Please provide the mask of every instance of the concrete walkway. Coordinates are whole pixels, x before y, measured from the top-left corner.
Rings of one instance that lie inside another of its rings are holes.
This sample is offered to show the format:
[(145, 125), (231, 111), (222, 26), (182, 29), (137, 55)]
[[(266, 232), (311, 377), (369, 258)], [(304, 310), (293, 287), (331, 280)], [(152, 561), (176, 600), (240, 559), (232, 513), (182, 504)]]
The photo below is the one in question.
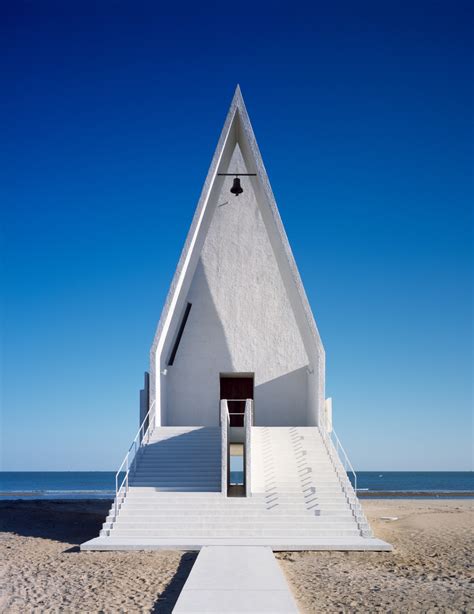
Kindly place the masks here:
[(236, 546), (205, 546), (201, 550), (174, 608), (173, 614), (203, 613), (250, 613), (254, 614), (265, 613), (297, 613), (298, 609), (289, 589), (285, 578), (270, 547)]

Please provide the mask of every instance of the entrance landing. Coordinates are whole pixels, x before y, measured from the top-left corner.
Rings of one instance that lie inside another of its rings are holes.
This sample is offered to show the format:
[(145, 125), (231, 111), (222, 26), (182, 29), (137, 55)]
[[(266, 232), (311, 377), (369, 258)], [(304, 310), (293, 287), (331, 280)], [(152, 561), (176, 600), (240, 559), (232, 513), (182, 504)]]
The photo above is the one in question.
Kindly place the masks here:
[(271, 613), (278, 614), (283, 613), (294, 614), (299, 611), (283, 574), (270, 547), (224, 546), (205, 546), (201, 550), (174, 608), (173, 614), (203, 613)]

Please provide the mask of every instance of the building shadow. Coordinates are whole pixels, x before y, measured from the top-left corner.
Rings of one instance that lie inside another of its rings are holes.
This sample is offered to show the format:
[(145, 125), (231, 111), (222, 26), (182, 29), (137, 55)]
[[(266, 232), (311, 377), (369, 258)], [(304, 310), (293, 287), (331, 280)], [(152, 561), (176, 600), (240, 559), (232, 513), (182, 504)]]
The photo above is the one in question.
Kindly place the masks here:
[(189, 575), (198, 555), (198, 552), (186, 552), (182, 556), (177, 570), (171, 581), (155, 602), (151, 610), (151, 614), (171, 614), (183, 587)]
[(168, 426), (187, 426), (198, 425), (217, 426), (219, 422), (219, 372), (234, 372), (234, 368), (227, 337), (223, 322), (216, 305), (202, 258), (199, 258), (187, 299), (192, 306), (172, 365), (168, 365), (164, 383), (166, 403), (166, 419), (164, 423)]
[[(197, 427), (190, 431), (179, 433), (157, 441), (153, 441), (145, 446), (145, 450), (131, 470), (129, 478), (130, 487), (139, 487), (170, 494), (182, 492), (221, 492), (221, 461), (220, 428), (218, 433), (218, 427), (214, 427), (216, 435), (216, 443), (213, 455), (209, 459), (209, 464), (206, 468), (206, 474), (209, 484), (204, 491), (197, 482), (193, 487), (192, 481), (186, 473), (176, 478), (171, 492), (156, 484), (167, 475), (165, 471), (159, 469), (179, 454), (188, 459), (190, 472), (193, 466), (193, 455), (186, 450), (194, 450), (194, 445), (203, 441), (202, 436), (208, 427)], [(143, 472), (144, 467), (150, 458), (153, 458), (158, 467), (155, 473)]]
[(273, 379), (255, 386), (255, 426), (262, 426), (270, 425), (275, 426), (299, 426), (307, 423), (307, 367), (303, 366)]
[[(97, 536), (108, 513), (112, 503), (111, 499), (99, 500), (27, 500), (0, 501), (0, 531), (11, 533), (26, 537), (37, 537), (62, 542), (69, 544), (78, 545)], [(77, 550), (75, 548), (71, 548), (67, 551)]]

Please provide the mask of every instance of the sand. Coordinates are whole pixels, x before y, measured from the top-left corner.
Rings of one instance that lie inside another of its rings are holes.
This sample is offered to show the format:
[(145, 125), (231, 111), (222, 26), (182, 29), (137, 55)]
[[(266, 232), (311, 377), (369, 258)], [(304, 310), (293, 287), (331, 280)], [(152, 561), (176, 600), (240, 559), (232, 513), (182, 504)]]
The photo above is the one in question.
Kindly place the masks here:
[[(391, 543), (396, 549), (391, 553), (351, 552), (309, 552), (277, 553), (278, 557), (302, 612), (474, 612), (473, 544), (474, 512), (473, 501), (459, 500), (362, 500), (363, 506), (376, 536)], [(398, 517), (397, 521), (380, 520), (380, 517)]]
[(45, 612), (89, 613), (148, 612), (170, 613), (196, 557), (196, 553), (184, 553), (176, 551), (142, 552), (79, 552), (78, 544), (97, 536), (104, 518), (110, 507), (110, 502), (84, 501), (66, 502), (0, 502), (0, 612), (16, 613)]
[[(473, 501), (383, 500), (366, 500), (363, 504), (377, 536), (395, 545), (394, 553), (363, 553), (309, 552), (281, 553), (277, 555), (302, 612), (474, 612), (474, 586), (471, 567), (474, 518)], [(145, 552), (80, 552), (77, 545), (97, 535), (110, 502), (4, 502), (0, 503), (0, 611), (9, 613), (52, 612), (83, 613), (151, 612), (166, 613), (171, 611), (195, 559), (196, 554), (171, 551)], [(380, 516), (400, 517), (395, 521), (381, 521)]]

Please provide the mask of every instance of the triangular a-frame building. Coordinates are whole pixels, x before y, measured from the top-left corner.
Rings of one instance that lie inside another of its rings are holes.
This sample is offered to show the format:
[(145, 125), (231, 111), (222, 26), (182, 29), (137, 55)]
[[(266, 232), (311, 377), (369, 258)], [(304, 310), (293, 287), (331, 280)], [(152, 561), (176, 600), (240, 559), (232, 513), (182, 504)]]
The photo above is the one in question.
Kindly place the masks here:
[(116, 499), (99, 538), (82, 545), (83, 549), (128, 549), (175, 547), (192, 550), (207, 544), (269, 545), (275, 549), (391, 549), (387, 543), (374, 539), (345, 468), (350, 465), (338, 442), (334, 446), (330, 400), (325, 400), (324, 386), (325, 368), (324, 350), (282, 222), (239, 87), (235, 92), (165, 304), (150, 353), (150, 367), (141, 396), (141, 426), (117, 474)]
[[(155, 401), (156, 425), (218, 425), (219, 374), (228, 372), (253, 374), (255, 391), (255, 423), (262, 426), (318, 425), (324, 405), (324, 350), (278, 210), (239, 87), (237, 87), (218, 143), (156, 333), (151, 353), (151, 402)], [(241, 178), (243, 193), (237, 197), (229, 191), (233, 181), (233, 173), (250, 173)], [(185, 330), (180, 333), (185, 316)]]

